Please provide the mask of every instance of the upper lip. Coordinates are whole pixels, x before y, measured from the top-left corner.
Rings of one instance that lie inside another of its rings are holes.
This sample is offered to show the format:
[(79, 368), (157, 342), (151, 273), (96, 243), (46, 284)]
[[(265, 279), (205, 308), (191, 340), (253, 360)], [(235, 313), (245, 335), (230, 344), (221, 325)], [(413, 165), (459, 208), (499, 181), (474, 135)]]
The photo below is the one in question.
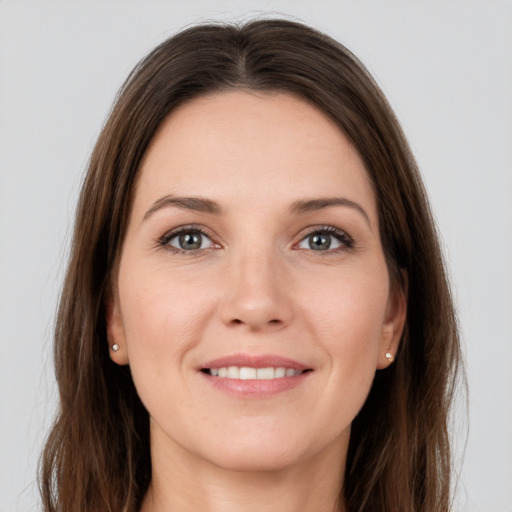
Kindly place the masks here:
[(297, 361), (276, 355), (268, 354), (259, 355), (241, 354), (233, 354), (205, 362), (199, 369), (205, 369), (230, 367), (230, 366), (255, 368), (280, 367), (290, 368), (298, 370), (306, 370), (312, 368)]

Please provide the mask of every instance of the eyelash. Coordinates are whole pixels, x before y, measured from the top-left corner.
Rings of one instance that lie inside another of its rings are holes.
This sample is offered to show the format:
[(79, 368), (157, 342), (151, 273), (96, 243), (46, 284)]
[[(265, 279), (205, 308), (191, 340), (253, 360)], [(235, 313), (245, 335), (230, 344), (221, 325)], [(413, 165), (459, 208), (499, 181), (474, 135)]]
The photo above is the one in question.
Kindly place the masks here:
[(344, 231), (329, 225), (317, 227), (317, 226), (309, 228), (298, 243), (297, 245), (308, 239), (312, 235), (327, 235), (336, 239), (341, 244), (338, 248), (316, 251), (309, 249), (310, 252), (316, 255), (321, 255), (334, 254), (350, 250), (354, 248), (354, 240)]
[[(186, 225), (172, 230), (161, 237), (158, 241), (158, 246), (162, 247), (174, 254), (184, 254), (192, 256), (210, 249), (214, 248), (215, 243), (212, 239), (212, 235), (207, 232), (202, 227), (195, 225)], [(186, 250), (171, 246), (169, 243), (172, 239), (187, 233), (191, 233), (198, 234), (209, 239), (212, 243), (212, 247)]]
[[(172, 230), (161, 237), (158, 241), (157, 245), (164, 248), (174, 254), (185, 254), (189, 256), (193, 256), (203, 252), (220, 246), (213, 241), (213, 236), (200, 226), (194, 225), (187, 225)], [(309, 228), (301, 238), (294, 246), (295, 247), (306, 240), (313, 235), (327, 235), (336, 239), (341, 244), (338, 248), (314, 251), (313, 249), (303, 249), (297, 248), (297, 250), (306, 250), (312, 253), (317, 253), (314, 255), (330, 254), (348, 251), (354, 248), (354, 240), (345, 232), (332, 226), (326, 225), (318, 227), (318, 226)], [(169, 244), (172, 239), (186, 233), (197, 234), (207, 238), (211, 241), (212, 247), (194, 249), (188, 250), (180, 249)]]

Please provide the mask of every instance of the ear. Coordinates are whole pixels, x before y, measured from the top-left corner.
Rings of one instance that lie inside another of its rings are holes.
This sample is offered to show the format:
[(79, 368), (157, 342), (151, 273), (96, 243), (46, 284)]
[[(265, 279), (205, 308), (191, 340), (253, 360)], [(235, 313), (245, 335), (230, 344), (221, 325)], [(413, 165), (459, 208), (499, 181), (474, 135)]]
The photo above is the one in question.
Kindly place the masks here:
[(385, 320), (382, 328), (377, 365), (377, 369), (382, 369), (388, 367), (393, 361), (396, 356), (401, 338), (404, 330), (407, 313), (408, 281), (408, 277), (406, 271), (401, 270), (403, 285), (396, 284), (390, 292), (390, 296), (388, 301)]
[(118, 300), (110, 294), (106, 302), (106, 324), (108, 348), (111, 360), (120, 365), (126, 365), (129, 363), (124, 325)]

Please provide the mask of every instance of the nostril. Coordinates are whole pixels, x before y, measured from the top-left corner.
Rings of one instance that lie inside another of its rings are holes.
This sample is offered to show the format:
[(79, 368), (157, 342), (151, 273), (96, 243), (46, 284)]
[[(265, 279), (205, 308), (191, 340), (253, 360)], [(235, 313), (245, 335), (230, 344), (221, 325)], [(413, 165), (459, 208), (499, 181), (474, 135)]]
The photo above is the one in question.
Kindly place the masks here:
[[(281, 324), (281, 320), (277, 319), (273, 319), (268, 321), (268, 324), (278, 325)], [(233, 325), (234, 324), (239, 325), (245, 323), (241, 320), (236, 318), (231, 321)]]

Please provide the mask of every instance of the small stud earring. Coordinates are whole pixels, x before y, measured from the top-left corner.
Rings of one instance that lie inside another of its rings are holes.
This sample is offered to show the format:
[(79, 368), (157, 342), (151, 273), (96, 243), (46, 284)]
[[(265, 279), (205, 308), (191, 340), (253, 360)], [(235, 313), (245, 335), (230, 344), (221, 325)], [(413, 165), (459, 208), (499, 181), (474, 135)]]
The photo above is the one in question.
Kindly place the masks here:
[(120, 348), (118, 344), (113, 344), (111, 348), (112, 351), (115, 352), (119, 351)]
[(392, 363), (394, 359), (393, 355), (389, 352), (388, 351), (385, 355), (386, 359), (390, 362), (388, 363)]

